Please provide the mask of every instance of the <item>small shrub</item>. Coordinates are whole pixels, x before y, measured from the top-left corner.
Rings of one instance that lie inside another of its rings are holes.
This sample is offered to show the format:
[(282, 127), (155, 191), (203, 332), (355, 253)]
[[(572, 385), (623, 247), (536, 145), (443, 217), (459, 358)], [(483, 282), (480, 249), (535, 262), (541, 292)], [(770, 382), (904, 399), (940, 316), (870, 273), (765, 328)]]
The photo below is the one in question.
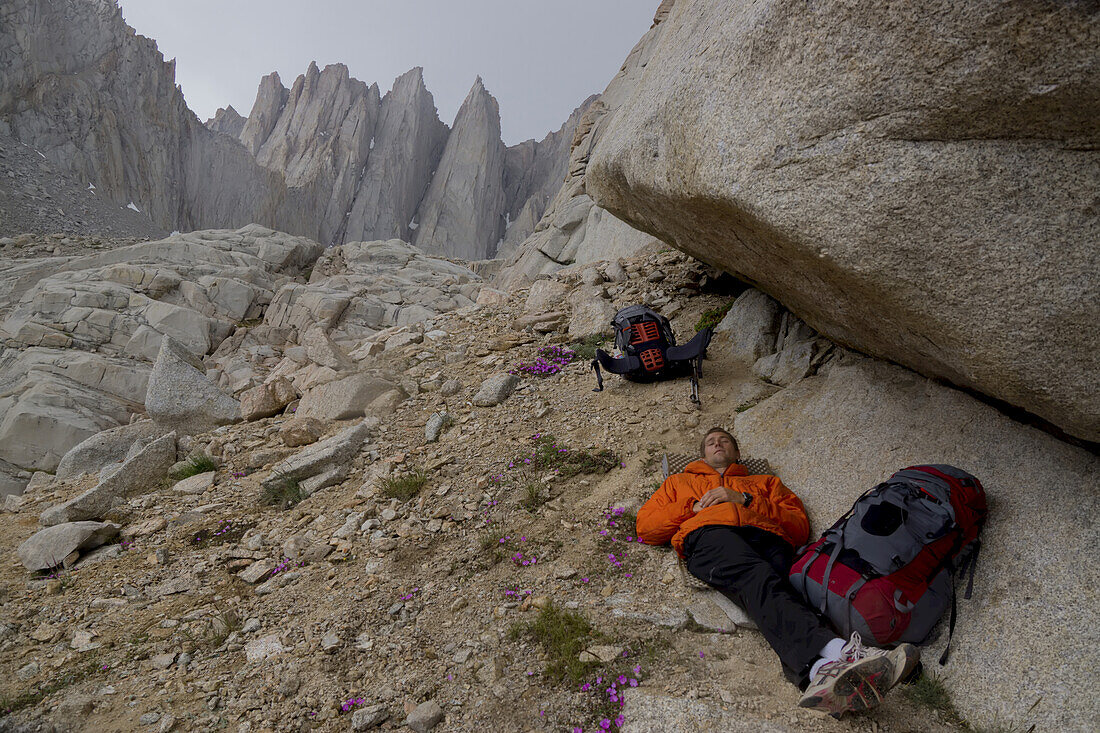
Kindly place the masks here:
[(381, 489), (384, 496), (388, 498), (395, 498), (401, 501), (406, 501), (417, 495), (426, 484), (428, 479), (427, 475), (423, 470), (416, 468), (410, 473), (399, 476), (389, 476), (382, 480)]
[(573, 349), (578, 359), (587, 362), (594, 359), (596, 349), (607, 343), (611, 339), (602, 335), (591, 335), (573, 344)]
[(758, 404), (758, 400), (752, 400), (739, 404), (735, 409), (735, 413), (741, 413), (753, 407)]
[(183, 467), (176, 472), (177, 480), (182, 480), (197, 475), (214, 471), (218, 468), (217, 462), (209, 456), (204, 454), (198, 454), (190, 457), (187, 461), (187, 465)]
[(512, 639), (527, 638), (539, 645), (550, 659), (545, 672), (547, 677), (558, 682), (579, 683), (596, 663), (579, 661), (579, 655), (591, 642), (601, 639), (599, 635), (582, 615), (568, 610), (560, 610), (552, 604), (541, 610), (537, 618), (527, 623), (517, 623), (511, 628), (510, 635)]
[(242, 624), (236, 611), (220, 609), (216, 615), (203, 623), (200, 630), (195, 634), (188, 631), (183, 631), (184, 636), (197, 647), (203, 646), (215, 649), (221, 646), (232, 633), (241, 629)]
[(698, 332), (705, 328), (713, 328), (717, 326), (731, 309), (734, 301), (732, 300), (723, 306), (705, 311), (695, 325), (695, 330)]
[(268, 485), (263, 485), (261, 496), (261, 500), (263, 504), (284, 509), (288, 509), (294, 506), (305, 498), (298, 480), (286, 475), (278, 475), (277, 480)]
[(499, 542), (499, 539), (496, 532), (490, 530), (486, 530), (478, 537), (478, 549), (484, 553), (495, 550)]
[(541, 506), (548, 501), (549, 497), (548, 493), (540, 483), (535, 481), (531, 481), (524, 484), (522, 488), (522, 494), (521, 505), (530, 512), (534, 512)]

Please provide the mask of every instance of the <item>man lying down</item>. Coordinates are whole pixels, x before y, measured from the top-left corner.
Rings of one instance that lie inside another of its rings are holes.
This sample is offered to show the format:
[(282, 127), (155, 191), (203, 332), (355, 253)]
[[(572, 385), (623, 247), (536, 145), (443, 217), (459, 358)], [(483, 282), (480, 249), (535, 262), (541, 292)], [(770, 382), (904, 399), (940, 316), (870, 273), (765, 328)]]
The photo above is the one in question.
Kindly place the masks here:
[(745, 611), (780, 658), (785, 675), (804, 692), (798, 705), (839, 715), (877, 706), (886, 692), (909, 675), (919, 661), (919, 650), (908, 643), (890, 651), (863, 646), (857, 632), (847, 641), (839, 637), (787, 580), (795, 550), (808, 540), (809, 523), (801, 500), (772, 475), (752, 475), (735, 462), (741, 457), (736, 441), (729, 432), (717, 427), (707, 431), (701, 445), (702, 458), (687, 465), (684, 472), (671, 475), (637, 513), (637, 534), (646, 544), (661, 545), (670, 541), (691, 574), (726, 594)]

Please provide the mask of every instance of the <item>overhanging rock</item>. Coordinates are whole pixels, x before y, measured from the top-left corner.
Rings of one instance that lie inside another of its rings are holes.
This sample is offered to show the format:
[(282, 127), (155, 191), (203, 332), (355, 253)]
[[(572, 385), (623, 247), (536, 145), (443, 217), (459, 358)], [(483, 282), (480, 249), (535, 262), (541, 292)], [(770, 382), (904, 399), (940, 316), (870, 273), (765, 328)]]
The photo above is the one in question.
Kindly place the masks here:
[(916, 9), (898, 4), (810, 5), (792, 0), (745, 3), (728, 0), (678, 0), (664, 23), (659, 43), (623, 105), (606, 117), (586, 171), (587, 191), (599, 206), (688, 253), (753, 282), (828, 338), (1027, 409), (1084, 440), (1100, 441), (1100, 227), (1094, 188), (1100, 177), (1100, 85), (1094, 40), (1100, 32), (1100, 17), (1085, 4), (972, 4), (935, 0)]

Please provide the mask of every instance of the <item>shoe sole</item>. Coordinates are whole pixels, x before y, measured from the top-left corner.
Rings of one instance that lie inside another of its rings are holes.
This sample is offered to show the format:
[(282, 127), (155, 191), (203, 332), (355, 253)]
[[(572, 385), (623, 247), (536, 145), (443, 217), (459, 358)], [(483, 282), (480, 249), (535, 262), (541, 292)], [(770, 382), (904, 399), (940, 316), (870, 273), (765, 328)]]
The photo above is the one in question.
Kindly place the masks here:
[[(889, 689), (911, 672), (919, 662), (919, 651), (911, 645), (905, 644), (886, 657), (876, 657), (864, 660), (852, 666), (833, 681), (831, 686), (815, 695), (804, 697), (798, 702), (800, 707), (822, 710), (838, 718), (845, 712), (860, 712), (876, 707)], [(890, 657), (896, 657), (899, 653), (904, 654), (904, 659), (900, 673), (895, 674), (896, 666)]]

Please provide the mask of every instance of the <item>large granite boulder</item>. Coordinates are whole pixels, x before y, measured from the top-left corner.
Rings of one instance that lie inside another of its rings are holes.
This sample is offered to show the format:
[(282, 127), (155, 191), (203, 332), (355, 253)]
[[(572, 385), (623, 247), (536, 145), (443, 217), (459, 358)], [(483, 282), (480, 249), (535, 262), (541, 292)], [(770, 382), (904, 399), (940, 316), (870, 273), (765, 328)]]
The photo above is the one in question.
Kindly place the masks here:
[(101, 431), (129, 422), (130, 414), (140, 409), (145, 397), (148, 366), (131, 360), (80, 351), (36, 347), (23, 350), (7, 349), (0, 350), (0, 461), (26, 469), (53, 471), (70, 448)]
[(305, 418), (314, 418), (327, 422), (329, 421), (363, 417), (368, 406), (377, 398), (395, 388), (395, 383), (370, 373), (359, 373), (315, 387), (304, 394), (295, 412), (296, 417)]
[(105, 467), (124, 460), (135, 441), (149, 441), (163, 433), (163, 429), (146, 419), (138, 422), (102, 431), (84, 440), (66, 452), (57, 466), (55, 474), (58, 479), (65, 480), (75, 478), (87, 473), (95, 474)]
[(201, 363), (169, 337), (165, 336), (149, 379), (145, 403), (146, 412), (157, 424), (184, 434), (202, 432), (241, 420), (240, 403), (220, 390), (204, 373)]
[(18, 558), (28, 570), (35, 571), (50, 569), (59, 566), (74, 551), (92, 549), (102, 545), (118, 534), (120, 527), (116, 524), (91, 521), (76, 522), (61, 524), (40, 530), (18, 546), (17, 551)]
[(273, 487), (288, 479), (304, 482), (310, 478), (327, 473), (337, 468), (345, 468), (360, 450), (372, 430), (378, 423), (378, 419), (367, 419), (345, 429), (333, 436), (308, 446), (301, 451), (275, 465), (261, 483), (266, 487)]
[(1100, 31), (1100, 15), (1083, 3), (1017, 4), (934, 2), (918, 6), (810, 4), (788, 0), (760, 2), (679, 0), (659, 28), (664, 34), (625, 102), (604, 118), (587, 170), (587, 193), (603, 208), (686, 252), (753, 282), (829, 338), (1027, 409), (1082, 439), (1100, 440), (1100, 287), (1095, 182), (1100, 179), (1100, 89), (1095, 39)]
[[(863, 492), (907, 465), (947, 462), (978, 476), (988, 492), (990, 507), (972, 600), (961, 600), (950, 660), (942, 675), (963, 718), (977, 724), (1025, 727), (1033, 722), (1042, 730), (1090, 730), (1096, 727), (1096, 707), (1079, 703), (1089, 698), (1094, 669), (1100, 668), (1100, 650), (1094, 642), (1100, 616), (1095, 602), (1095, 573), (1081, 571), (1093, 566), (1092, 553), (1099, 540), (1094, 519), (1100, 509), (1100, 461), (1094, 455), (1013, 420), (968, 395), (881, 361), (849, 355), (817, 376), (802, 380), (736, 416), (736, 435), (745, 455), (765, 456), (778, 476), (804, 501), (815, 533), (825, 530)], [(927, 660), (939, 658), (947, 633), (923, 653)]]
[(177, 457), (177, 435), (173, 432), (154, 440), (146, 445), (135, 444), (130, 451), (130, 455), (118, 468), (92, 488), (72, 499), (49, 508), (42, 513), (39, 520), (42, 525), (48, 526), (91, 519), (102, 519), (116, 503), (124, 499), (151, 491), (161, 486)]

